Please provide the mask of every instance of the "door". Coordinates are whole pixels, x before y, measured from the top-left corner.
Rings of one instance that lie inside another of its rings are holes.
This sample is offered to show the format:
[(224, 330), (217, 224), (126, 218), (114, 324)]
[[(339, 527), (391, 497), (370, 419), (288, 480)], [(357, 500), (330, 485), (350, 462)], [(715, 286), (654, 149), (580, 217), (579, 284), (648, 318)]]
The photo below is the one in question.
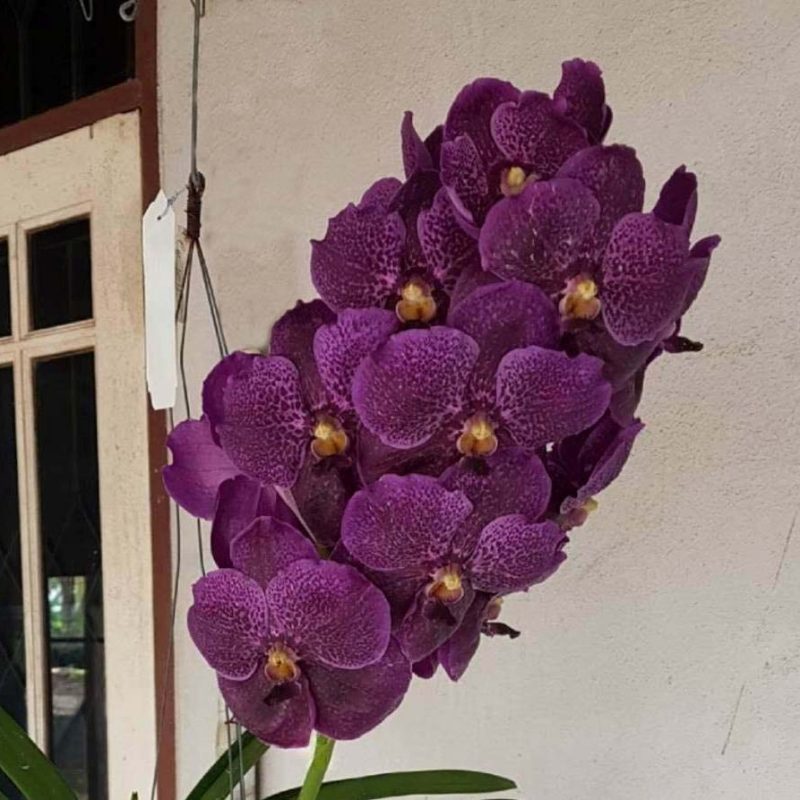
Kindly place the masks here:
[(138, 112), (119, 115), (0, 157), (0, 507), (0, 703), (17, 718), (66, 775), (81, 800), (106, 800), (148, 794), (155, 753), (156, 705), (154, 681), (152, 579), (140, 239), (141, 180)]

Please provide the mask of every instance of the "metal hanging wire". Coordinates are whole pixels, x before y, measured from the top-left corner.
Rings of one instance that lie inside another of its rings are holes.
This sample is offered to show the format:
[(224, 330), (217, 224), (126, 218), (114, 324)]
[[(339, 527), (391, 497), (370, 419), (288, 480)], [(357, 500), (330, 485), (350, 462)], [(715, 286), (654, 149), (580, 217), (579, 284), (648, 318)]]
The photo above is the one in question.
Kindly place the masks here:
[[(205, 0), (189, 0), (193, 10), (190, 171), (187, 184), (186, 231), (188, 246), (176, 307), (176, 324), (181, 326), (178, 351), (178, 357), (181, 392), (186, 418), (192, 417), (185, 360), (188, 325), (188, 315), (195, 256), (199, 265), (211, 321), (220, 358), (227, 356), (229, 351), (211, 275), (201, 242), (202, 208), (205, 179), (197, 165), (200, 21), (205, 14)], [(178, 592), (180, 588), (182, 536), (180, 509), (176, 505), (175, 524), (175, 571), (171, 602), (170, 633), (163, 694), (160, 705), (157, 736), (157, 750), (150, 798), (155, 800), (159, 773), (163, 725), (165, 720), (167, 695), (166, 688), (172, 675)], [(235, 784), (239, 790), (239, 800), (246, 800), (242, 728), (232, 717), (229, 708), (225, 705), (225, 723), (228, 752), (229, 797), (234, 800)], [(206, 574), (201, 523), (199, 519), (195, 521), (199, 561), (202, 574)], [(130, 0), (119, 7), (124, 20), (123, 8), (135, 16), (137, 9), (137, 0)], [(238, 765), (234, 765), (232, 748), (233, 740), (231, 726), (234, 726), (238, 755)], [(171, 433), (175, 426), (174, 415), (171, 409), (168, 415), (168, 426)], [(169, 207), (181, 192), (177, 192), (168, 202)], [(234, 785), (234, 770), (239, 774)]]

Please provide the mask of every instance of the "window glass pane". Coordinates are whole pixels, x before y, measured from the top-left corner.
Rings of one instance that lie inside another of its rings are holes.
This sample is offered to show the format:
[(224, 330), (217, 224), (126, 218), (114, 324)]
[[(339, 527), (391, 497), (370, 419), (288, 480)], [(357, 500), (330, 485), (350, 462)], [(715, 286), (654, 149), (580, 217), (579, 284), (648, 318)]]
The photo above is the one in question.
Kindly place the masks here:
[(88, 218), (72, 221), (31, 233), (28, 239), (29, 287), (32, 329), (44, 328), (92, 318), (91, 263), (90, 231)]
[(10, 336), (11, 332), (10, 287), (8, 241), (4, 239), (0, 239), (0, 337)]
[(84, 353), (37, 362), (35, 368), (36, 445), (47, 613), (47, 641), (50, 681), (50, 755), (82, 800), (103, 800), (107, 799), (103, 618), (94, 365), (93, 353)]
[[(11, 366), (2, 366), (0, 370), (0, 704), (22, 727), (26, 726), (25, 662), (18, 497), (13, 378)], [(13, 800), (21, 797), (0, 774), (0, 792)]]

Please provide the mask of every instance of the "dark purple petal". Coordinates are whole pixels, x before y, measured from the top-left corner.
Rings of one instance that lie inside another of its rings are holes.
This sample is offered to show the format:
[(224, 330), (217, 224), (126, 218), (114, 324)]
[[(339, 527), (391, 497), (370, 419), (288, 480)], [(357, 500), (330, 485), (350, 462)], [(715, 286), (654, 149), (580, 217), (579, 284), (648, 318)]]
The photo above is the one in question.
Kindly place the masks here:
[(634, 346), (626, 346), (619, 343), (606, 331), (598, 325), (590, 325), (574, 331), (573, 340), (578, 351), (601, 358), (604, 362), (604, 375), (615, 390), (626, 384), (639, 369), (646, 365), (659, 345), (658, 341), (647, 341)]
[(230, 380), (243, 372), (248, 372), (258, 355), (236, 351), (223, 359), (213, 368), (204, 381), (202, 391), (202, 404), (204, 413), (209, 422), (214, 440), (219, 441), (216, 428), (224, 421), (224, 392)]
[(466, 671), (479, 646), (483, 624), (486, 619), (489, 605), (492, 601), (492, 595), (481, 592), (475, 594), (474, 599), (457, 630), (438, 650), (438, 660), (451, 680), (458, 681)]
[(218, 567), (231, 567), (230, 552), (230, 543), (258, 517), (265, 516), (274, 517), (295, 526), (297, 522), (292, 511), (278, 495), (273, 487), (240, 474), (234, 478), (226, 480), (220, 487), (211, 532), (211, 544), (212, 554)]
[(326, 458), (319, 461), (313, 458), (307, 458), (291, 492), (303, 521), (313, 535), (316, 542), (327, 548), (331, 548), (339, 541), (342, 516), (347, 503), (358, 483), (352, 467), (339, 464), (337, 459)]
[(520, 91), (510, 83), (493, 78), (481, 78), (465, 86), (456, 97), (448, 113), (444, 129), (444, 141), (452, 141), (465, 134), (471, 138), (483, 163), (487, 166), (495, 161), (499, 153), (491, 132), (491, 119), (497, 107), (504, 103), (516, 101), (520, 95)]
[(521, 95), (518, 102), (506, 102), (497, 108), (491, 120), (491, 128), (494, 140), (505, 158), (516, 164), (530, 167), (537, 176), (547, 178), (553, 176), (561, 165), (573, 154), (588, 144), (586, 135), (579, 125), (559, 113), (551, 99), (541, 92), (529, 91)]
[(470, 584), (464, 583), (464, 598), (454, 603), (446, 605), (427, 597), (424, 591), (419, 592), (413, 603), (396, 631), (397, 638), (403, 651), (413, 664), (429, 656), (455, 633), (473, 600), (474, 592)]
[(578, 455), (579, 462), (591, 468), (587, 477), (574, 496), (565, 499), (560, 507), (563, 514), (581, 506), (585, 501), (602, 491), (617, 478), (629, 456), (635, 439), (644, 426), (638, 419), (623, 427), (619, 426), (611, 418), (601, 422), (595, 430), (590, 433)]
[(449, 552), (453, 538), (472, 510), (472, 505), (462, 492), (446, 490), (436, 479), (427, 476), (413, 475), (402, 477), (387, 475), (372, 485), (356, 493), (350, 501), (344, 515), (342, 535), (344, 546), (359, 561), (371, 569), (389, 571), (417, 569), (420, 573), (427, 573), (430, 566)]
[(607, 408), (611, 393), (611, 387), (602, 376), (603, 363), (599, 359), (583, 354), (571, 359), (565, 353), (533, 347), (513, 351), (504, 357), (499, 366), (497, 376), (497, 407), (505, 425), (516, 442), (522, 447), (533, 449), (584, 430), (599, 419)]
[(275, 689), (275, 685), (266, 678), (263, 670), (259, 669), (252, 677), (244, 681), (227, 680), (221, 677), (219, 681), (220, 690), (235, 720), (240, 723), (255, 736), (268, 744), (284, 748), (304, 747), (308, 745), (313, 729), (315, 714), (314, 703), (309, 690), (307, 677), (301, 676), (297, 686), (297, 692), (281, 702), (266, 702), (269, 696)]
[(626, 425), (633, 421), (634, 417), (642, 396), (645, 369), (643, 366), (636, 374), (615, 390), (609, 404), (609, 414), (619, 425)]
[(459, 277), (451, 293), (450, 300), (450, 309), (454, 308), (478, 288), (492, 284), (500, 283), (502, 279), (490, 272), (485, 271), (479, 263), (476, 265), (471, 265), (465, 268)]
[(318, 560), (318, 554), (313, 544), (291, 525), (271, 517), (259, 517), (233, 540), (230, 549), (230, 555), (234, 568), (260, 584), (264, 589), (283, 570), (295, 562), (303, 559)]
[(328, 561), (303, 560), (295, 562), (281, 572), (269, 585), (266, 591), (266, 601), (269, 612), (270, 631), (273, 636), (286, 641), (304, 659), (318, 662), (331, 667), (354, 669), (376, 663), (384, 654), (388, 646), (390, 631), (390, 610), (384, 595), (354, 568)]
[(412, 666), (412, 670), (414, 675), (425, 680), (431, 679), (435, 675), (439, 665), (438, 650), (425, 658), (416, 662)]
[(453, 140), (444, 142), (442, 146), (441, 159), (441, 180), (451, 202), (458, 213), (470, 223), (479, 224), (490, 205), (494, 194), (491, 190), (486, 167), (475, 144), (468, 135), (462, 135)]
[(599, 217), (600, 207), (590, 190), (574, 179), (558, 178), (552, 180), (529, 183), (518, 196), (501, 199), (491, 210), (481, 231), (479, 245), (483, 268), (503, 278), (523, 280), (535, 284), (548, 293), (554, 293), (561, 289), (573, 263), (581, 253), (586, 239), (590, 236)]
[(369, 187), (362, 197), (359, 203), (359, 208), (365, 208), (369, 206), (374, 205), (384, 210), (389, 210), (398, 192), (401, 188), (403, 184), (399, 179), (392, 177), (386, 177), (378, 180)]
[(437, 192), (430, 210), (422, 210), (418, 218), (417, 231), (421, 247), (428, 264), (434, 276), (448, 291), (453, 289), (458, 278), (466, 268), (479, 266), (480, 259), (475, 239), (464, 232), (458, 221), (456, 213), (450, 200), (447, 189), (443, 187)]
[(622, 219), (614, 229), (603, 260), (601, 298), (604, 323), (611, 334), (620, 344), (635, 345), (663, 337), (681, 313), (692, 276), (692, 262), (687, 263), (689, 254), (688, 235), (685, 227), (664, 222), (652, 214), (629, 214)]
[(380, 661), (370, 666), (355, 670), (334, 669), (317, 664), (309, 664), (306, 668), (317, 711), (315, 727), (319, 732), (336, 740), (348, 740), (358, 738), (377, 726), (399, 706), (409, 686), (411, 678), (410, 665), (396, 642), (392, 639), (385, 654)]
[(697, 179), (695, 174), (686, 170), (685, 164), (674, 172), (661, 189), (659, 198), (653, 210), (654, 216), (666, 223), (684, 227), (688, 235), (692, 231), (697, 209)]
[(353, 307), (380, 306), (394, 292), (401, 272), (405, 238), (405, 227), (399, 214), (385, 210), (373, 203), (361, 209), (351, 205), (330, 220), (324, 241), (312, 241), (311, 273), (314, 286), (328, 305), (337, 310)]
[(192, 515), (205, 519), (211, 519), (214, 514), (215, 503), (220, 485), (230, 478), (240, 474), (240, 470), (234, 465), (225, 453), (213, 439), (207, 418), (203, 417), (199, 420), (187, 420), (179, 424), (167, 437), (167, 446), (172, 454), (172, 463), (164, 467), (162, 474), (165, 488), (172, 499)]
[(395, 312), (372, 308), (341, 311), (336, 321), (319, 328), (314, 338), (313, 349), (315, 361), (330, 400), (340, 409), (352, 409), (351, 389), (356, 370), (363, 358), (376, 350), (388, 337), (399, 329), (400, 324)]
[(284, 487), (293, 486), (310, 444), (311, 419), (304, 402), (298, 369), (289, 360), (278, 356), (254, 358), (250, 369), (232, 378), (226, 388), (224, 401), (224, 422), (218, 430), (225, 451), (242, 471), (262, 481)]
[(427, 330), (411, 329), (394, 335), (373, 355), (363, 360), (357, 371), (353, 386), (353, 403), (363, 424), (390, 446), (401, 448), (410, 448), (423, 443), (457, 414), (464, 405), (472, 370), (478, 357), (478, 347), (472, 339), (459, 331), (444, 327), (435, 327)]
[(700, 240), (693, 245), (690, 250), (690, 257), (687, 266), (690, 270), (691, 274), (689, 285), (683, 304), (683, 314), (690, 308), (705, 282), (711, 258), (712, 253), (720, 243), (721, 239), (716, 235), (711, 235)]
[(407, 178), (416, 172), (422, 170), (429, 170), (434, 168), (431, 156), (422, 140), (414, 128), (412, 112), (407, 111), (404, 115), (401, 127), (402, 155), (405, 174)]
[(223, 676), (235, 680), (244, 680), (253, 674), (263, 659), (265, 637), (267, 632), (267, 611), (263, 589), (256, 582), (236, 571), (225, 569), (209, 573), (193, 585), (194, 602), (188, 612), (188, 628), (193, 641), (211, 667)]
[(450, 311), (447, 324), (462, 331), (475, 340), (479, 348), (479, 357), (473, 372), (473, 395), (481, 400), (493, 400), (496, 369), (503, 356), (512, 350), (533, 345), (548, 348), (557, 347), (560, 335), (559, 319), (554, 304), (547, 295), (534, 285), (512, 280), (479, 288)]
[(314, 358), (313, 345), (317, 331), (336, 320), (336, 315), (321, 299), (308, 302), (298, 301), (294, 309), (287, 311), (272, 327), (269, 351), (269, 355), (285, 357), (297, 367), (307, 405), (314, 410), (325, 405), (327, 398)]
[(571, 157), (558, 171), (558, 177), (577, 179), (592, 192), (599, 203), (600, 213), (593, 232), (587, 241), (587, 254), (593, 259), (601, 257), (615, 225), (625, 214), (642, 210), (644, 198), (645, 184), (642, 167), (633, 149), (620, 145), (602, 146), (598, 145), (581, 150)]
[(567, 556), (561, 551), (566, 540), (563, 532), (555, 522), (530, 523), (522, 515), (510, 515), (498, 519), (488, 524), (481, 533), (476, 548), (466, 566), (475, 589), (493, 594), (504, 594), (527, 589), (549, 577)]
[(574, 121), (586, 130), (592, 143), (601, 141), (608, 128), (610, 111), (605, 103), (605, 89), (600, 68), (592, 62), (577, 58), (562, 63), (562, 78), (553, 95), (556, 107), (566, 116)]
[(466, 551), (470, 550), (481, 530), (494, 519), (511, 514), (520, 514), (530, 521), (536, 521), (547, 508), (551, 489), (551, 481), (544, 466), (538, 457), (518, 448), (508, 447), (481, 461), (466, 459), (448, 469), (440, 478), (440, 482), (449, 490), (458, 490), (464, 493), (473, 505), (474, 510), (459, 532), (459, 550)]

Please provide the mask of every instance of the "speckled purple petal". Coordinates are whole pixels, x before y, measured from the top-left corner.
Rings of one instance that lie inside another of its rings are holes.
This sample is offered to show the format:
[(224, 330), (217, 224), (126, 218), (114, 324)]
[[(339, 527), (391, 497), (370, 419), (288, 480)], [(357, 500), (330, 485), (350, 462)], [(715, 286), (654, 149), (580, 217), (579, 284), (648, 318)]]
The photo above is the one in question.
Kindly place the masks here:
[(219, 428), (219, 434), (225, 451), (242, 471), (262, 481), (290, 488), (296, 480), (309, 446), (311, 421), (304, 403), (298, 370), (289, 360), (278, 356), (256, 358), (248, 371), (241, 373), (229, 381), (224, 398), (224, 423)]
[(644, 198), (645, 184), (642, 167), (633, 149), (620, 145), (602, 146), (598, 145), (578, 151), (558, 170), (558, 177), (571, 178), (578, 180), (591, 191), (600, 204), (600, 214), (594, 229), (586, 243), (587, 255), (593, 260), (601, 257), (615, 225), (625, 214), (642, 210)]
[(230, 552), (230, 543), (259, 516), (271, 516), (293, 525), (298, 524), (292, 511), (272, 487), (241, 474), (220, 484), (211, 532), (211, 548), (214, 559), (218, 567), (231, 567)]
[(165, 488), (172, 499), (192, 515), (205, 519), (211, 519), (214, 513), (215, 503), (220, 485), (228, 479), (241, 473), (213, 439), (207, 418), (203, 417), (199, 420), (187, 420), (179, 424), (167, 437), (167, 446), (172, 454), (172, 463), (164, 467), (162, 474)]
[(599, 359), (583, 354), (571, 359), (565, 353), (533, 347), (513, 351), (503, 358), (497, 371), (497, 407), (506, 427), (517, 444), (528, 449), (533, 449), (584, 430), (599, 419), (607, 408), (611, 393), (611, 387), (602, 376), (603, 363)]
[(562, 63), (562, 78), (553, 95), (556, 107), (566, 116), (574, 121), (587, 131), (590, 141), (600, 142), (608, 129), (610, 111), (605, 103), (605, 89), (600, 68), (593, 62), (576, 58)]
[(263, 590), (256, 582), (236, 571), (225, 569), (209, 573), (194, 584), (193, 589), (194, 602), (188, 612), (188, 628), (193, 641), (210, 666), (223, 676), (235, 680), (244, 680), (253, 674), (263, 659), (265, 637), (267, 632), (267, 609)]
[(437, 193), (430, 209), (421, 211), (418, 218), (417, 231), (423, 253), (434, 276), (446, 290), (451, 291), (462, 272), (469, 267), (479, 266), (480, 260), (476, 240), (465, 232), (459, 224), (455, 211), (448, 195), (447, 189), (443, 187)]
[(318, 299), (310, 302), (298, 301), (294, 308), (284, 313), (273, 326), (270, 340), (269, 355), (286, 357), (296, 366), (299, 374), (307, 406), (312, 409), (317, 409), (325, 405), (327, 398), (314, 358), (313, 345), (316, 333), (321, 327), (335, 322), (336, 316), (324, 302)]
[(464, 583), (464, 597), (456, 603), (445, 606), (427, 597), (424, 591), (420, 592), (396, 631), (397, 638), (403, 651), (412, 663), (420, 661), (429, 656), (456, 632), (474, 597), (474, 591), (468, 581)]
[(500, 283), (502, 279), (490, 272), (485, 271), (480, 264), (467, 266), (459, 277), (450, 295), (450, 308), (452, 309), (462, 302), (474, 291), (478, 288), (492, 284)]
[(321, 733), (336, 740), (349, 740), (358, 738), (374, 728), (390, 715), (400, 704), (410, 684), (412, 669), (396, 642), (392, 639), (384, 656), (376, 664), (356, 670), (344, 670), (331, 668), (316, 664), (308, 664), (307, 671), (317, 711), (315, 727)]
[(330, 220), (324, 241), (312, 241), (311, 273), (314, 286), (328, 305), (337, 310), (353, 307), (380, 306), (394, 292), (402, 267), (402, 259), (405, 241), (405, 227), (399, 214), (387, 211), (374, 204), (361, 208), (351, 205)]
[(461, 332), (447, 327), (436, 327), (426, 330), (417, 329), (407, 330), (394, 335), (373, 355), (364, 359), (358, 369), (353, 385), (353, 403), (361, 421), (386, 444), (400, 448), (410, 448), (423, 443), (463, 409), (472, 370), (478, 357), (478, 344)]
[(258, 517), (232, 541), (230, 548), (231, 558), (234, 568), (257, 582), (265, 589), (272, 580), (283, 570), (295, 562), (303, 559), (318, 560), (319, 556), (313, 544), (294, 527), (286, 523), (271, 517)]
[(491, 134), (491, 119), (497, 107), (504, 103), (516, 101), (520, 95), (519, 90), (508, 82), (492, 78), (480, 78), (462, 88), (448, 112), (444, 129), (444, 141), (452, 141), (465, 134), (471, 138), (482, 161), (487, 166), (494, 162), (499, 154), (497, 146)]
[(310, 740), (315, 719), (315, 707), (308, 685), (308, 679), (302, 674), (299, 682), (297, 694), (280, 702), (265, 702), (267, 698), (276, 686), (265, 677), (264, 670), (260, 669), (246, 681), (235, 681), (219, 678), (220, 690), (235, 720), (240, 723), (255, 736), (267, 744), (284, 748), (297, 748), (307, 746)]
[(585, 241), (591, 234), (599, 217), (600, 207), (590, 190), (574, 179), (557, 178), (529, 184), (518, 196), (505, 198), (497, 203), (488, 214), (480, 235), (479, 246), (483, 268), (503, 278), (523, 280), (535, 284), (550, 294), (561, 289), (573, 263), (582, 251)]
[(493, 193), (489, 184), (487, 169), (475, 144), (466, 133), (450, 141), (443, 142), (441, 154), (441, 180), (451, 202), (458, 213), (470, 223), (480, 224), (492, 201)]
[(358, 561), (375, 570), (394, 571), (415, 569), (427, 574), (430, 566), (449, 552), (453, 538), (472, 510), (472, 505), (465, 495), (458, 491), (448, 491), (436, 479), (427, 476), (413, 475), (402, 477), (388, 475), (354, 495), (345, 512), (342, 529), (342, 539), (346, 548)]
[(352, 409), (351, 387), (357, 367), (365, 357), (373, 352), (401, 327), (395, 312), (381, 309), (353, 309), (340, 312), (336, 321), (319, 328), (314, 338), (313, 347), (314, 358), (329, 398), (340, 409)]
[(577, 457), (579, 464), (589, 473), (573, 497), (566, 498), (561, 505), (561, 512), (565, 514), (579, 506), (587, 499), (599, 493), (609, 485), (618, 477), (628, 458), (635, 439), (645, 425), (638, 419), (623, 427), (619, 425), (611, 418), (607, 417), (588, 435)]
[(448, 316), (448, 325), (462, 331), (475, 340), (479, 348), (479, 357), (473, 372), (473, 384), (472, 395), (480, 402), (492, 402), (494, 398), (496, 369), (503, 356), (512, 350), (533, 345), (548, 348), (557, 347), (560, 335), (559, 319), (554, 304), (546, 294), (532, 284), (511, 280), (478, 289), (451, 310)]
[(689, 235), (693, 227), (697, 210), (697, 179), (694, 173), (688, 171), (683, 165), (677, 168), (661, 189), (659, 198), (653, 210), (654, 216), (667, 223), (684, 227)]
[(664, 222), (652, 214), (629, 214), (622, 219), (614, 229), (603, 260), (601, 294), (603, 319), (609, 332), (621, 344), (634, 345), (662, 337), (680, 315), (692, 276), (692, 264), (687, 262), (689, 254), (688, 235), (685, 227)]
[(384, 177), (374, 182), (364, 193), (358, 205), (359, 208), (365, 208), (374, 205), (385, 210), (389, 210), (398, 192), (401, 188), (403, 184), (399, 179), (392, 177)]
[(428, 170), (434, 168), (431, 156), (417, 132), (414, 126), (412, 112), (406, 110), (401, 127), (402, 156), (405, 174), (407, 178), (419, 170)]
[(313, 535), (316, 542), (327, 548), (331, 548), (339, 541), (342, 515), (350, 497), (359, 483), (352, 467), (340, 464), (338, 459), (323, 459), (319, 461), (312, 457), (306, 459), (297, 481), (292, 489), (292, 494), (303, 521)]
[(504, 594), (527, 589), (549, 577), (567, 556), (561, 551), (566, 539), (563, 532), (555, 522), (530, 523), (522, 515), (510, 515), (498, 519), (488, 524), (481, 533), (476, 548), (466, 566), (475, 589), (493, 594)]
[(266, 596), (271, 634), (293, 647), (303, 659), (319, 662), (330, 667), (355, 669), (377, 663), (387, 650), (390, 633), (390, 609), (384, 595), (354, 568), (333, 562), (304, 560), (295, 562), (281, 572), (267, 587)]
[(588, 145), (587, 135), (581, 127), (558, 112), (553, 102), (547, 95), (534, 91), (528, 91), (521, 95), (518, 102), (507, 102), (499, 106), (492, 116), (491, 129), (494, 140), (505, 158), (514, 163), (528, 166), (541, 178), (548, 178), (554, 175), (560, 166), (574, 153)]
[(471, 550), (480, 531), (493, 519), (511, 514), (520, 514), (533, 523), (547, 509), (551, 488), (551, 481), (544, 466), (538, 457), (518, 448), (508, 447), (501, 450), (481, 462), (467, 459), (449, 468), (440, 478), (440, 482), (449, 490), (458, 490), (464, 493), (473, 505), (474, 510), (459, 532), (457, 549), (464, 553)]
[(224, 420), (224, 392), (230, 380), (243, 372), (248, 372), (258, 355), (237, 351), (220, 360), (205, 378), (202, 389), (202, 407), (211, 427), (211, 431), (215, 441), (220, 442), (216, 429)]
[(462, 677), (477, 651), (480, 643), (482, 628), (492, 596), (482, 592), (478, 592), (455, 633), (438, 649), (438, 660), (451, 680), (457, 681)]

